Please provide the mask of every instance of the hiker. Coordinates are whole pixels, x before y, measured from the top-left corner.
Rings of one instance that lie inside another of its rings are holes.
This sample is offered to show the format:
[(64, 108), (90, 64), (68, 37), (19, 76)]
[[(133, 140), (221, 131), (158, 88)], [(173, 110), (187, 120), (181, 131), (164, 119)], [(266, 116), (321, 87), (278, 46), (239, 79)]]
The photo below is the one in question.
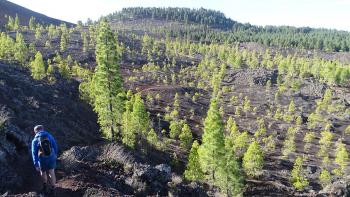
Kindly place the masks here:
[[(42, 190), (44, 193), (53, 194), (55, 193), (55, 189), (56, 177), (55, 175), (56, 161), (58, 150), (56, 142), (52, 135), (46, 131), (42, 125), (36, 125), (34, 129), (35, 136), (32, 142), (32, 156), (35, 168), (40, 174), (43, 182), (43, 186)], [(48, 182), (48, 178), (50, 179)]]

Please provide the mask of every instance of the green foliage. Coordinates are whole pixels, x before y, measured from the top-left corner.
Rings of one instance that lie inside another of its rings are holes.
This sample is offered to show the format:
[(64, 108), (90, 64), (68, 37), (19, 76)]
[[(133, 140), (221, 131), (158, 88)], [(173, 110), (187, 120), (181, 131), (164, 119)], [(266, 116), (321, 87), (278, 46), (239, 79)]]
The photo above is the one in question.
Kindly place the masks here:
[(154, 146), (158, 146), (159, 141), (158, 138), (158, 137), (153, 128), (147, 133), (147, 139), (148, 143), (152, 144)]
[(218, 109), (218, 105), (216, 99), (212, 99), (207, 115), (204, 122), (204, 129), (202, 137), (202, 144), (198, 150), (201, 167), (204, 172), (205, 172), (207, 180), (215, 182), (216, 171), (220, 165), (224, 154), (224, 128), (222, 120)]
[(0, 57), (1, 59), (12, 60), (14, 59), (14, 55), (15, 51), (14, 47), (13, 47), (15, 44), (13, 40), (10, 36), (6, 35), (6, 33), (5, 32), (1, 32), (0, 37)]
[(229, 196), (233, 196), (241, 193), (242, 190), (244, 185), (243, 182), (243, 178), (239, 164), (235, 156), (235, 154), (230, 147), (225, 146), (225, 151), (224, 156), (221, 162), (221, 164), (218, 170), (218, 171), (216, 179), (217, 178), (215, 185), (219, 186), (222, 192), (226, 193)]
[[(228, 44), (247, 42), (257, 42), (266, 46), (276, 46), (282, 48), (291, 47), (309, 49), (317, 49), (327, 51), (349, 51), (350, 45), (349, 32), (324, 29), (315, 29), (307, 27), (298, 28), (294, 27), (286, 26), (275, 27), (271, 26), (265, 26), (265, 27), (239, 23), (225, 17), (223, 13), (211, 10), (204, 9), (174, 8), (147, 8), (136, 7), (132, 8), (125, 8), (120, 11), (107, 16), (108, 20), (122, 20), (131, 18), (138, 19), (153, 19), (169, 21), (176, 21), (184, 24), (185, 28), (194, 29), (193, 32), (183, 33), (183, 29), (173, 28), (170, 31), (168, 26), (163, 27), (158, 27), (154, 32), (164, 31), (169, 35), (178, 37), (186, 40), (190, 39), (197, 42), (209, 41), (219, 43), (230, 43)], [(222, 58), (229, 56), (228, 63), (233, 65), (234, 68), (241, 66), (239, 62), (242, 58), (241, 56), (236, 54), (223, 56), (222, 53), (218, 56)], [(227, 31), (208, 31), (208, 26), (213, 27)], [(263, 65), (269, 67), (275, 62), (266, 60)], [(272, 56), (268, 53), (262, 56), (269, 59)], [(256, 58), (251, 58), (252, 63)], [(204, 32), (199, 34), (196, 32)]]
[(258, 138), (262, 137), (262, 136), (266, 135), (266, 128), (265, 124), (264, 119), (260, 118), (262, 119), (258, 119), (258, 129), (254, 134), (255, 137)]
[(288, 107), (288, 112), (290, 113), (294, 113), (295, 111), (295, 107), (296, 109), (295, 105), (294, 100), (291, 100), (291, 101)]
[(133, 127), (136, 125), (133, 125), (132, 118), (133, 103), (130, 100), (125, 102), (125, 110), (122, 116), (122, 131), (121, 129), (122, 136), (122, 140), (123, 144), (124, 144), (131, 148), (134, 148), (136, 141), (136, 135), (135, 130)]
[(348, 125), (345, 130), (345, 134), (350, 134), (350, 125)]
[(297, 129), (293, 127), (289, 127), (291, 128), (288, 128), (287, 135), (283, 144), (283, 146), (282, 153), (284, 157), (286, 157), (292, 153), (295, 152), (296, 147), (295, 144), (295, 134), (297, 131)]
[(42, 31), (40, 26), (38, 26), (35, 30), (35, 39), (38, 40), (41, 38), (41, 31)]
[(340, 167), (339, 170), (340, 173), (337, 173), (343, 175), (348, 164), (349, 158), (349, 157), (345, 144), (342, 143), (340, 138), (336, 144), (335, 159), (335, 163)]
[(322, 169), (322, 170), (319, 176), (319, 180), (323, 188), (324, 188), (331, 183), (332, 179), (332, 177), (330, 173), (327, 169)]
[(312, 132), (307, 132), (305, 135), (303, 140), (305, 144), (304, 146), (304, 150), (307, 151), (310, 149), (312, 141), (315, 139), (315, 134)]
[(204, 180), (205, 177), (203, 172), (199, 163), (199, 157), (198, 153), (199, 145), (197, 141), (195, 140), (192, 145), (192, 147), (189, 154), (188, 161), (185, 172), (184, 173), (184, 177), (188, 180), (193, 181), (197, 181)]
[(189, 126), (185, 123), (182, 128), (181, 133), (179, 136), (180, 142), (180, 144), (183, 148), (188, 149), (191, 147), (192, 141), (193, 138), (192, 133)]
[[(68, 37), (67, 33), (63, 32), (62, 32), (60, 40), (60, 49), (62, 52), (66, 50), (67, 44), (67, 35)], [(96, 46), (97, 48), (97, 45)]]
[(247, 96), (245, 96), (243, 104), (243, 109), (246, 114), (250, 109), (251, 108), (250, 101)]
[(30, 30), (34, 30), (36, 27), (35, 21), (35, 17), (31, 16), (29, 21), (28, 26)]
[(296, 189), (301, 190), (305, 188), (305, 187), (309, 185), (309, 182), (306, 177), (305, 172), (303, 168), (303, 164), (304, 160), (302, 157), (298, 156), (295, 161), (292, 172), (291, 173), (291, 181), (293, 185)]
[(282, 113), (280, 108), (278, 107), (276, 110), (274, 117), (274, 119), (279, 120), (281, 120), (283, 117)]
[(172, 120), (170, 123), (169, 130), (170, 128), (170, 134), (169, 132), (170, 138), (175, 139), (180, 135), (182, 127), (182, 121), (180, 121)]
[(319, 141), (320, 147), (320, 149), (317, 155), (320, 157), (323, 157), (328, 155), (328, 152), (330, 147), (332, 143), (333, 135), (330, 131), (322, 131), (321, 133), (321, 137)]
[(132, 118), (132, 130), (136, 133), (144, 135), (146, 135), (149, 130), (150, 126), (149, 114), (147, 113), (146, 108), (140, 94), (135, 94), (134, 99), (133, 110), (131, 114)]
[(38, 51), (35, 56), (35, 59), (30, 63), (31, 69), (31, 74), (34, 79), (39, 80), (43, 79), (46, 75), (46, 70), (42, 55), (40, 52), (41, 51)]
[(14, 20), (11, 16), (8, 16), (8, 22), (6, 26), (8, 30), (13, 31), (19, 30), (20, 28), (20, 23), (18, 15), (16, 13), (16, 16)]
[(89, 46), (87, 37), (86, 32), (82, 32), (81, 35), (83, 42), (83, 52), (86, 53)]
[(296, 119), (296, 123), (298, 126), (302, 125), (303, 121), (301, 116), (298, 116)]
[[(235, 138), (233, 138), (233, 146), (232, 146), (234, 151), (236, 155), (236, 156), (241, 157), (245, 151), (246, 151), (251, 140), (249, 135), (247, 131), (245, 131), (241, 133)], [(230, 136), (232, 140), (232, 138), (234, 136)]]
[(243, 159), (243, 168), (246, 174), (251, 177), (256, 177), (262, 174), (262, 169), (264, 165), (264, 155), (259, 144), (255, 141), (253, 141), (249, 146), (249, 147), (246, 153), (244, 154)]
[(17, 32), (16, 36), (16, 40), (14, 48), (15, 48), (14, 55), (15, 59), (19, 61), (22, 65), (26, 62), (28, 55), (28, 49), (24, 41), (23, 35), (21, 33)]
[[(96, 57), (97, 65), (91, 82), (92, 84), (92, 90), (94, 110), (98, 115), (98, 121), (102, 131), (105, 136), (110, 139), (115, 139), (121, 123), (123, 108), (123, 98), (119, 95), (123, 92), (122, 83), (122, 79), (119, 68), (119, 63), (120, 59), (119, 54), (119, 48), (115, 39), (115, 37), (109, 25), (106, 21), (102, 21), (99, 25), (96, 47)], [(135, 106), (137, 109), (140, 105), (139, 103), (134, 105), (134, 109), (133, 114), (135, 111)]]

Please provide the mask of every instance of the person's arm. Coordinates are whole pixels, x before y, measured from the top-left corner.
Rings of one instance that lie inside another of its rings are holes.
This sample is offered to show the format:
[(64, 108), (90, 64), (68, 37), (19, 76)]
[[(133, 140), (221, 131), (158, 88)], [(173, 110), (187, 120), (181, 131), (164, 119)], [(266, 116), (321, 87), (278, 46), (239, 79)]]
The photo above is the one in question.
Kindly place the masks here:
[(32, 149), (31, 147), (32, 151), (32, 156), (33, 162), (35, 167), (38, 168), (39, 166), (39, 161), (38, 152), (38, 148), (37, 143), (38, 143), (37, 139), (34, 139), (32, 142)]

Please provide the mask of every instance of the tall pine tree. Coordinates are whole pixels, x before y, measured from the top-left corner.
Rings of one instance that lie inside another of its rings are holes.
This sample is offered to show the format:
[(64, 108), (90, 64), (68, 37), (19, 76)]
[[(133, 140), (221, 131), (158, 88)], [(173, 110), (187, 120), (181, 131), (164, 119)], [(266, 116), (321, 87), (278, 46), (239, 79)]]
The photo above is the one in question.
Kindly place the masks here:
[(123, 109), (123, 98), (119, 95), (123, 92), (122, 83), (122, 79), (119, 68), (119, 63), (120, 59), (117, 42), (111, 29), (106, 20), (102, 20), (99, 25), (96, 46), (96, 57), (97, 65), (92, 80), (92, 89), (94, 109), (98, 115), (98, 121), (105, 136), (110, 139), (115, 139), (117, 136), (121, 122)]
[(215, 183), (215, 179), (217, 170), (220, 165), (223, 158), (224, 152), (224, 127), (222, 119), (219, 111), (218, 106), (216, 99), (212, 99), (209, 110), (208, 111), (207, 116), (204, 122), (204, 132), (202, 136), (202, 144), (198, 150), (201, 167), (207, 176), (206, 178), (214, 183)]

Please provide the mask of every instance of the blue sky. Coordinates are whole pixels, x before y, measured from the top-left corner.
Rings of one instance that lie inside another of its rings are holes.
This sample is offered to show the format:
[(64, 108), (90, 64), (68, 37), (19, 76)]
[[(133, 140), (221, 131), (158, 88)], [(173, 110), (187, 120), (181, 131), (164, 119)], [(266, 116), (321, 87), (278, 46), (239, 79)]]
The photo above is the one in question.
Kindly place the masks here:
[(248, 22), (257, 25), (285, 25), (333, 28), (337, 29), (350, 31), (350, 0), (10, 0), (10, 1), (46, 15), (71, 22), (76, 22), (79, 20), (86, 21), (87, 18), (98, 19), (101, 15), (105, 15), (125, 7), (133, 7), (137, 6), (150, 7), (183, 7), (198, 8), (203, 7), (218, 10), (234, 20), (241, 22)]

